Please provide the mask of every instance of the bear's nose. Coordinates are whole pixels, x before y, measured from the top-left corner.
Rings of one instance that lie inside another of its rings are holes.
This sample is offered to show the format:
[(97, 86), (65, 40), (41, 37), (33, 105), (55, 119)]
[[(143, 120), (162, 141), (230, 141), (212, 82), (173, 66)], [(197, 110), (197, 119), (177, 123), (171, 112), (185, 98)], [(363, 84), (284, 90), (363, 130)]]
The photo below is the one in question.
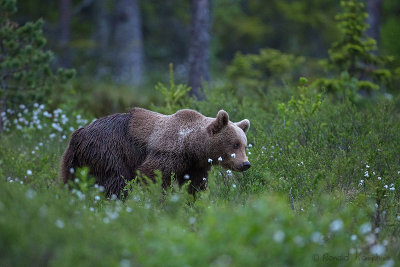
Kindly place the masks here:
[(243, 161), (243, 171), (244, 171), (248, 170), (251, 166), (250, 162), (249, 161), (245, 161), (244, 163)]

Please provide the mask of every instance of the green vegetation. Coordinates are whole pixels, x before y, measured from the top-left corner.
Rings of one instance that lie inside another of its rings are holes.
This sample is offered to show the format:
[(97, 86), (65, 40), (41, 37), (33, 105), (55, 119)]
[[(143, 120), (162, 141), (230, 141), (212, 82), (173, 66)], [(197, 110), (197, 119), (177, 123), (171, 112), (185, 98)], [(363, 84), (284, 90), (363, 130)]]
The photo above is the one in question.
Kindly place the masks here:
[[(27, 52), (27, 44), (19, 41), (21, 50), (1, 50), (1, 71), (19, 56), (24, 63), (30, 53), (41, 60), (32, 65), (32, 78), (21, 79), (24, 85), (31, 80), (37, 85), (17, 92), (20, 96), (7, 98), (10, 104), (0, 115), (3, 123), (3, 132), (0, 138), (0, 266), (244, 266), (314, 266), (399, 266), (400, 246), (400, 103), (398, 84), (389, 89), (384, 83), (366, 95), (360, 87), (361, 78), (350, 66), (366, 67), (361, 62), (366, 55), (376, 59), (369, 49), (347, 49), (355, 39), (360, 38), (359, 48), (367, 45), (361, 37), (363, 29), (350, 35), (356, 38), (332, 47), (329, 64), (336, 70), (327, 74), (341, 89), (329, 90), (314, 81), (327, 78), (315, 70), (314, 60), (267, 48), (251, 54), (237, 53), (222, 78), (205, 85), (206, 101), (197, 101), (188, 96), (189, 87), (175, 81), (171, 63), (168, 84), (159, 82), (150, 83), (145, 97), (130, 102), (131, 97), (140, 97), (145, 90), (113, 85), (112, 90), (103, 83), (81, 78), (66, 82), (61, 88), (57, 79), (46, 79), (50, 53), (43, 51), (45, 40)], [(85, 168), (76, 171), (76, 177), (68, 189), (58, 178), (60, 160), (73, 130), (88, 124), (98, 114), (114, 111), (124, 112), (129, 103), (140, 103), (156, 111), (170, 113), (182, 108), (191, 108), (213, 118), (219, 109), (227, 110), (233, 122), (247, 117), (251, 122), (246, 150), (252, 167), (244, 173), (230, 172), (214, 166), (209, 177), (209, 187), (194, 200), (185, 187), (180, 188), (175, 184), (163, 191), (159, 183), (143, 185), (132, 182), (126, 187), (127, 197), (122, 201), (116, 198), (106, 199), (102, 187), (96, 184)], [(15, 10), (15, 1), (0, 0), (0, 8), (11, 12), (0, 13), (0, 42), (19, 39), (21, 29), (26, 29), (41, 40), (41, 22), (10, 28), (5, 22)], [(216, 17), (231, 26), (234, 15), (243, 22), (265, 1), (253, 1), (245, 14), (238, 9), (239, 1), (233, 1), (226, 14), (219, 10)], [(256, 37), (269, 31), (267, 26), (261, 25), (262, 15), (247, 22), (258, 27), (242, 25), (241, 31)], [(292, 20), (315, 25), (324, 21), (323, 17), (308, 18), (300, 12)], [(287, 8), (288, 16), (290, 10), (304, 10), (303, 4), (286, 7), (287, 3), (274, 4), (272, 10)], [(389, 69), (394, 82), (399, 77), (393, 62)], [(361, 5), (354, 10), (345, 5), (348, 15), (359, 13)], [(34, 88), (42, 98), (31, 98), (28, 92)], [(67, 100), (55, 92), (63, 92), (69, 87)], [(37, 81), (47, 81), (45, 91)], [(335, 55), (349, 55), (338, 61)], [(368, 78), (367, 83), (375, 85), (375, 80)], [(142, 4), (149, 9), (155, 8), (149, 4)], [(304, 71), (311, 74), (301, 78)]]
[(392, 86), (392, 74), (390, 70), (385, 68), (384, 65), (393, 59), (386, 57), (380, 57), (375, 54), (377, 50), (376, 40), (365, 35), (365, 31), (368, 26), (365, 21), (367, 17), (364, 4), (356, 0), (341, 1), (342, 8), (342, 12), (336, 16), (341, 34), (340, 39), (332, 44), (329, 54), (329, 59), (325, 65), (336, 73), (340, 74), (340, 78), (328, 79), (321, 79), (317, 80), (318, 86), (323, 86), (329, 91), (333, 91), (339, 96), (346, 96), (353, 100), (357, 100), (360, 92), (365, 94), (369, 93), (373, 90), (378, 90), (380, 85), (386, 90)]
[[(55, 92), (61, 83), (65, 82), (74, 76), (74, 70), (67, 70), (59, 69), (55, 75), (52, 71), (50, 65), (53, 55), (50, 51), (44, 51), (46, 40), (42, 33), (43, 21), (29, 22), (20, 26), (10, 18), (17, 12), (15, 1), (9, 0), (0, 2), (0, 57), (1, 89), (0, 94), (1, 102), (0, 104), (1, 112), (5, 112), (7, 108), (14, 108), (20, 104), (30, 101), (51, 102), (48, 98), (54, 98)], [(2, 124), (0, 119), (0, 134), (2, 130)]]
[[(235, 265), (299, 264), (306, 265), (322, 263), (347, 265), (360, 264), (373, 265), (390, 264), (398, 258), (400, 216), (399, 203), (400, 173), (399, 162), (400, 122), (395, 110), (395, 102), (384, 99), (375, 99), (370, 108), (359, 108), (347, 101), (337, 102), (308, 88), (303, 78), (299, 87), (279, 94), (272, 89), (267, 95), (268, 102), (250, 104), (255, 101), (252, 97), (246, 97), (240, 101), (223, 89), (215, 88), (208, 94), (208, 102), (193, 102), (191, 107), (211, 116), (221, 107), (226, 108), (233, 120), (245, 117), (250, 118), (252, 125), (249, 135), (248, 155), (253, 167), (245, 173), (228, 173), (219, 168), (214, 168), (211, 175), (209, 189), (199, 195), (199, 199), (193, 201), (184, 188), (174, 187), (163, 193), (160, 184), (143, 187), (133, 184), (126, 201), (106, 200), (97, 185), (93, 185), (84, 170), (78, 171), (75, 189), (69, 191), (57, 180), (59, 160), (71, 129), (87, 123), (79, 117), (67, 115), (61, 109), (50, 113), (41, 106), (28, 111), (17, 109), (15, 113), (24, 114), (15, 121), (10, 119), (9, 132), (1, 139), (0, 162), (1, 185), (0, 190), (0, 249), (2, 266), (34, 264), (67, 265), (75, 264), (124, 265)], [(277, 112), (272, 114), (258, 107), (264, 105)], [(290, 101), (288, 95), (294, 95)]]

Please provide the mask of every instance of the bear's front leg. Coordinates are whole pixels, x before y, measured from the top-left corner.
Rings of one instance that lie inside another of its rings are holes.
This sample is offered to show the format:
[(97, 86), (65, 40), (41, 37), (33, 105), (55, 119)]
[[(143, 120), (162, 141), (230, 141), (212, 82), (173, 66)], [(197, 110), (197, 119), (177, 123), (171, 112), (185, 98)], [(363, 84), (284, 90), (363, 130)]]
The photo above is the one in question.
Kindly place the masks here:
[(208, 172), (200, 171), (192, 171), (190, 175), (190, 181), (191, 181), (189, 186), (188, 191), (190, 194), (195, 195), (197, 191), (198, 192), (206, 190), (208, 185)]

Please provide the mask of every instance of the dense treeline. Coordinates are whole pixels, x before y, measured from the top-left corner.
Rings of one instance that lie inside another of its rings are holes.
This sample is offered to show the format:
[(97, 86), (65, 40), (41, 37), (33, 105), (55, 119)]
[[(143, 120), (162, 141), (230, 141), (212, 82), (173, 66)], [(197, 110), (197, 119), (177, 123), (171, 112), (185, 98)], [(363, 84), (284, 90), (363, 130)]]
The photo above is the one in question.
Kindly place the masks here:
[[(218, 66), (220, 62), (229, 62), (238, 51), (245, 53), (256, 53), (263, 48), (274, 48), (286, 53), (316, 58), (327, 57), (329, 46), (340, 36), (335, 21), (335, 15), (340, 11), (340, 1), (309, 0), (298, 2), (289, 1), (235, 0), (210, 1), (209, 7), (210, 13), (211, 55), (212, 65)], [(72, 50), (71, 54), (72, 66), (78, 68), (90, 75), (100, 65), (108, 66), (115, 51), (112, 46), (118, 31), (118, 3), (125, 5), (130, 2), (102, 0), (100, 1), (80, 0), (51, 1), (44, 6), (40, 1), (19, 1), (18, 22), (24, 22), (41, 18), (45, 19), (45, 36), (49, 39), (50, 47), (60, 58), (60, 62), (66, 48)], [(172, 62), (177, 65), (187, 63), (188, 59), (190, 33), (191, 9), (190, 1), (166, 0), (168, 1), (130, 1), (138, 3), (129, 10), (131, 17), (139, 17), (140, 21), (132, 24), (139, 29), (143, 38), (143, 51), (149, 75), (155, 69), (165, 71), (167, 63)], [(382, 2), (376, 13), (380, 14), (380, 20), (373, 20), (373, 27), (380, 29), (379, 36), (373, 36), (379, 42), (379, 54), (400, 56), (399, 31), (397, 27), (399, 20), (399, 3), (394, 0), (376, 1), (365, 1), (370, 6), (377, 2)], [(59, 16), (64, 13), (68, 13), (70, 18), (67, 22)], [(69, 24), (71, 34), (65, 37), (65, 29)], [(61, 7), (63, 2), (69, 2), (68, 8)]]

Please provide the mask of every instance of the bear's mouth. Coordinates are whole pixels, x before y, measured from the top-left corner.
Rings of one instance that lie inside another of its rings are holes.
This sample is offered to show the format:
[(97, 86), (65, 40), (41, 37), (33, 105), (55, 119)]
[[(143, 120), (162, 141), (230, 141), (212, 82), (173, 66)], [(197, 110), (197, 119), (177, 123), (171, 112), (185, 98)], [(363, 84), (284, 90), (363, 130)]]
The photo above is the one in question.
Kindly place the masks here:
[(247, 171), (250, 167), (251, 166), (250, 162), (246, 161), (247, 162), (243, 162), (240, 166), (233, 166), (235, 167), (231, 169), (235, 171), (242, 172)]

